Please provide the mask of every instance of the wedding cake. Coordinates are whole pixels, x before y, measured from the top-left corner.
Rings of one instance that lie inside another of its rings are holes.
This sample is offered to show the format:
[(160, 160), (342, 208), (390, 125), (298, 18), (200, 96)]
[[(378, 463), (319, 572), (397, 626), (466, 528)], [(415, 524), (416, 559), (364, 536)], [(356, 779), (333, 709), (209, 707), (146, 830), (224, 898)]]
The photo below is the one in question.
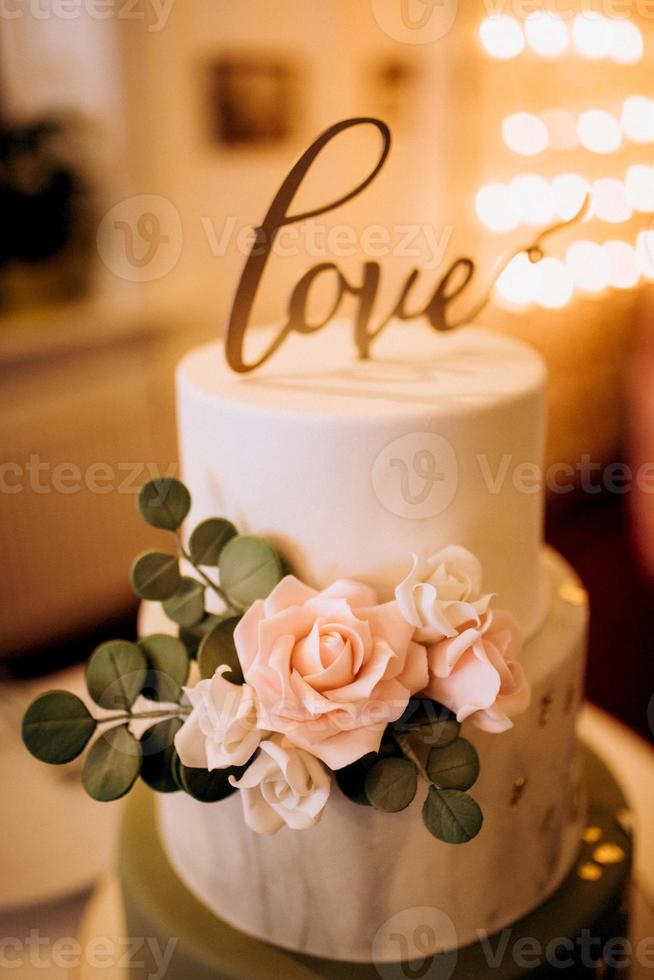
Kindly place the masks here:
[[(89, 661), (86, 684), (97, 714), (68, 692), (49, 692), (24, 715), (23, 736), (30, 751), (45, 762), (67, 763), (91, 745), (81, 776), (88, 792), (97, 800), (118, 799), (141, 778), (158, 796), (141, 787), (127, 806), (120, 867), (128, 936), (148, 938), (130, 974), (179, 980), (302, 978), (499, 977), (612, 976), (607, 943), (625, 934), (624, 905), (630, 850), (622, 797), (611, 775), (576, 739), (576, 719), (582, 701), (588, 609), (585, 589), (562, 557), (543, 544), (546, 369), (538, 353), (522, 343), (471, 325), (455, 328), (441, 320), (452, 290), (448, 272), (420, 317), (405, 312), (407, 289), (383, 327), (366, 333), (364, 287), (358, 290), (359, 314), (310, 326), (304, 306), (314, 269), (295, 287), (286, 328), (245, 329), (262, 269), (248, 260), (225, 339), (188, 353), (176, 373), (181, 477), (152, 479), (138, 497), (145, 521), (174, 535), (175, 553), (151, 551), (138, 557), (130, 575), (144, 604), (138, 641), (115, 640), (98, 647)], [(286, 181), (280, 194), (286, 210), (293, 196)], [(307, 152), (311, 160), (326, 141), (324, 136)]]

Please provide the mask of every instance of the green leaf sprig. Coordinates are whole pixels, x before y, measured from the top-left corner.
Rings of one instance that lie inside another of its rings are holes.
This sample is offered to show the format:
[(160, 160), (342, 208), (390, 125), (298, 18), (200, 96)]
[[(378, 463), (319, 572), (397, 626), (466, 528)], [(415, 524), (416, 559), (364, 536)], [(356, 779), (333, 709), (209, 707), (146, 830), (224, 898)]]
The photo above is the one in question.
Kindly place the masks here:
[[(192, 531), (185, 548), (180, 531), (191, 509), (191, 495), (182, 482), (170, 477), (153, 479), (142, 488), (138, 498), (138, 511), (149, 525), (172, 533), (177, 547), (174, 553), (152, 550), (137, 557), (129, 574), (136, 594), (143, 599), (161, 602), (165, 613), (178, 627), (178, 636), (156, 633), (133, 642), (119, 639), (100, 644), (93, 652), (86, 669), (86, 682), (90, 697), (104, 712), (94, 716), (79, 697), (66, 691), (49, 691), (33, 701), (23, 717), (22, 736), (27, 749), (42, 762), (59, 765), (73, 761), (91, 744), (83, 766), (82, 782), (90, 797), (102, 802), (124, 797), (140, 776), (153, 790), (166, 793), (183, 790), (195, 798), (209, 802), (225, 798), (236, 790), (229, 782), (229, 775), (240, 776), (245, 769), (211, 772), (182, 766), (173, 742), (191, 708), (184, 700), (183, 688), (189, 677), (191, 659), (197, 658), (201, 677), (211, 677), (222, 664), (229, 666), (228, 680), (241, 685), (244, 681), (233, 637), (241, 615), (255, 600), (266, 597), (287, 571), (282, 559), (263, 539), (240, 534), (230, 521), (218, 517), (205, 520)], [(226, 611), (219, 616), (206, 611), (204, 596), (208, 588), (221, 599)], [(185, 558), (198, 577), (183, 575), (179, 565)], [(144, 710), (134, 709), (140, 697), (159, 706)], [(135, 721), (147, 725), (139, 739), (130, 728)], [(208, 569), (217, 569), (217, 578), (209, 576)]]
[(461, 725), (449, 711), (435, 702), (424, 699), (412, 699), (403, 716), (386, 730), (378, 753), (371, 753), (349, 766), (336, 772), (336, 782), (347, 797), (361, 805), (370, 805), (384, 812), (398, 812), (407, 808), (416, 797), (419, 776), (430, 786), (422, 811), (423, 822), (433, 836), (447, 843), (458, 844), (467, 842), (478, 834), (484, 820), (477, 802), (466, 792), (477, 780), (479, 773), (479, 759), (474, 746), (460, 735)]

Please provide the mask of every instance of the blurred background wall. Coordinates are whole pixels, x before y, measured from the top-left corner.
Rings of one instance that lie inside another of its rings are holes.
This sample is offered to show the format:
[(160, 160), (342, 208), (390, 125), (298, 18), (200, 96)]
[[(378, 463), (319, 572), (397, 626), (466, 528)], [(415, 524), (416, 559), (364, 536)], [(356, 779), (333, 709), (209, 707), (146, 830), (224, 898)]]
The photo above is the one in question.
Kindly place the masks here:
[[(537, 268), (520, 259), (506, 270), (480, 322), (527, 339), (543, 352), (551, 372), (549, 464), (558, 466), (549, 491), (548, 536), (586, 576), (594, 608), (589, 693), (648, 733), (647, 702), (654, 680), (651, 656), (652, 494), (632, 480), (626, 492), (611, 467), (628, 465), (639, 472), (653, 459), (652, 359), (650, 282), (654, 277), (654, 112), (651, 67), (654, 56), (654, 23), (645, 3), (589, 5), (578, 0), (490, 5), (419, 0), (278, 0), (165, 2), (7, 1), (0, 16), (0, 199), (6, 220), (0, 233), (0, 552), (3, 556), (0, 654), (9, 673), (39, 672), (88, 653), (90, 636), (134, 615), (126, 574), (132, 555), (155, 542), (134, 517), (135, 492), (148, 477), (176, 466), (172, 369), (181, 351), (220, 332), (252, 234), (294, 158), (329, 124), (355, 114), (381, 116), (392, 128), (395, 145), (382, 177), (353, 202), (286, 237), (270, 262), (255, 316), (261, 322), (281, 319), (291, 285), (311, 263), (334, 260), (354, 279), (364, 258), (380, 259), (384, 274), (380, 310), (392, 300), (410, 268), (419, 266), (425, 296), (455, 257), (469, 254), (478, 262), (478, 292), (490, 281), (497, 258), (530, 240), (538, 227), (569, 218), (589, 193), (592, 210), (584, 223), (561, 234)], [(297, 203), (326, 201), (361, 179), (378, 152), (373, 134), (346, 135), (320, 159)]]

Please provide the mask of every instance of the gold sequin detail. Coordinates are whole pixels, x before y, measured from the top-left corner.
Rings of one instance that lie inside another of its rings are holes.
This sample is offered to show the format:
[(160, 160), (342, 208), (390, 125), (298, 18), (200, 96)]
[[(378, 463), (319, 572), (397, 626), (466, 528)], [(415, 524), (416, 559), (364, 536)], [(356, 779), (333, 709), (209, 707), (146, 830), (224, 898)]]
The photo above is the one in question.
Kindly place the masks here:
[(540, 704), (539, 725), (542, 727), (546, 725), (551, 715), (551, 710), (554, 699), (553, 694), (549, 693), (542, 697)]
[(578, 875), (581, 879), (589, 881), (597, 881), (603, 876), (603, 868), (592, 862), (586, 862), (578, 867)]
[(602, 843), (593, 851), (593, 857), (596, 862), (603, 865), (621, 863), (625, 858), (625, 852), (620, 846), (614, 843)]
[(514, 781), (510, 803), (510, 807), (515, 807), (519, 802), (525, 790), (527, 781), (525, 777), (519, 776)]
[(572, 580), (568, 580), (561, 585), (559, 589), (559, 597), (571, 605), (579, 607), (586, 605), (588, 598), (588, 594), (584, 588)]
[(602, 831), (600, 827), (594, 826), (587, 826), (582, 835), (582, 840), (587, 843), (596, 843), (602, 838)]

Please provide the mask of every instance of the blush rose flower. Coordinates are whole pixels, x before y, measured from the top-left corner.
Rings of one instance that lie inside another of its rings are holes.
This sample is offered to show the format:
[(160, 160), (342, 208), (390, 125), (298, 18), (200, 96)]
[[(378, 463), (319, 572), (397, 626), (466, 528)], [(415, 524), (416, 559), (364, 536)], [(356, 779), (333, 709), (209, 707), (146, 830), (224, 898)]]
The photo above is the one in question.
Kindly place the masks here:
[(318, 822), (330, 794), (331, 778), (324, 766), (311, 754), (292, 745), (285, 736), (275, 735), (261, 743), (259, 754), (240, 779), (230, 776), (230, 783), (240, 790), (246, 824), (255, 832), (270, 835), (274, 834), (285, 825), (295, 830), (307, 829)]
[(443, 549), (421, 563), (416, 555), (412, 555), (413, 565), (411, 571), (396, 589), (395, 594), (402, 613), (408, 622), (416, 628), (415, 639), (419, 642), (432, 644), (446, 637), (455, 637), (464, 624), (478, 627), (491, 602), (492, 594), (481, 594), (482, 567), (478, 559), (468, 550), (459, 546), (451, 546)]
[(257, 727), (257, 709), (255, 693), (247, 684), (242, 686), (230, 683), (222, 675), (230, 670), (228, 666), (220, 666), (212, 678), (200, 681), (195, 687), (185, 689), (193, 710), (175, 737), (175, 747), (184, 766), (212, 770), (244, 765), (252, 757), (261, 740), (267, 733)]
[(396, 601), (378, 605), (376, 593), (365, 585), (342, 579), (320, 593), (291, 576), (286, 576), (273, 590), (267, 599), (255, 601), (237, 626), (234, 637), (245, 679), (258, 695), (260, 727), (283, 734), (336, 771), (370, 752), (378, 750), (385, 726), (401, 716), (411, 695), (424, 688), (428, 680), (426, 649), (412, 639), (414, 628), (404, 619)]
[(522, 643), (521, 630), (510, 613), (498, 610), (486, 612), (479, 626), (469, 626), (453, 637), (445, 638), (427, 648), (430, 679), (423, 694), (443, 704), (456, 714), (458, 722), (469, 718), (481, 730), (496, 733), (512, 728), (512, 717), (526, 710), (530, 702), (530, 687), (523, 670), (517, 659)]

